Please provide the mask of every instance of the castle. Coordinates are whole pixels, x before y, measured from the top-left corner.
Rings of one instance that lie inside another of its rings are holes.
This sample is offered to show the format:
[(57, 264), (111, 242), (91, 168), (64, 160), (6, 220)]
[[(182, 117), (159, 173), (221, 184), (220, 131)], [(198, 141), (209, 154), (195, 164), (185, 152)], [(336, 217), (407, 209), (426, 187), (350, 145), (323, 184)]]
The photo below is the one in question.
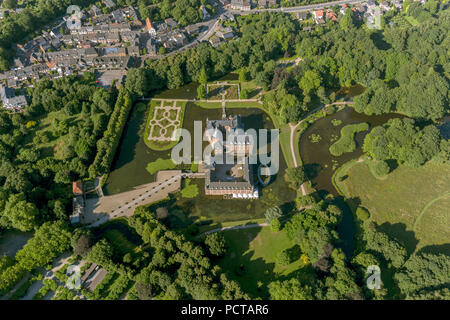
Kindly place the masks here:
[[(247, 136), (242, 139), (238, 138), (236, 131), (244, 129), (241, 120), (241, 116), (227, 117), (224, 113), (221, 120), (206, 120), (206, 131), (205, 135), (213, 149), (214, 156), (232, 155), (234, 160), (233, 163), (219, 163), (213, 162), (205, 165), (206, 172), (205, 181), (205, 195), (227, 195), (233, 198), (258, 198), (258, 190), (254, 183), (253, 174), (253, 165), (249, 163), (249, 155), (252, 152), (255, 142)], [(236, 155), (243, 156), (243, 164), (237, 161)], [(223, 144), (222, 137), (227, 139)], [(231, 135), (232, 139), (227, 138)]]

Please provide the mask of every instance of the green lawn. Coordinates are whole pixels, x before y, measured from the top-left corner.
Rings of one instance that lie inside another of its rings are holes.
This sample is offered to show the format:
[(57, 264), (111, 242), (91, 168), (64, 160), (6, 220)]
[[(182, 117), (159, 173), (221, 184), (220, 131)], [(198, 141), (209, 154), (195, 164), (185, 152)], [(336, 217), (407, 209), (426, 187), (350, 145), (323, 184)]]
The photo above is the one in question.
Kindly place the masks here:
[(225, 256), (219, 260), (219, 264), (230, 277), (240, 283), (243, 290), (251, 295), (252, 298), (260, 297), (264, 299), (268, 297), (267, 285), (272, 281), (279, 279), (281, 280), (295, 272), (309, 272), (308, 268), (301, 269), (304, 267), (302, 260), (298, 259), (294, 262), (286, 266), (280, 266), (275, 263), (277, 254), (282, 250), (292, 248), (296, 245), (290, 241), (284, 231), (273, 233), (268, 226), (261, 228), (257, 228), (234, 230), (223, 231), (227, 244), (227, 252)]
[[(348, 198), (352, 198), (354, 202), (359, 202), (370, 211), (372, 219), (378, 224), (382, 225), (382, 229), (402, 242), (409, 250), (418, 249), (427, 246), (448, 244), (450, 225), (450, 216), (448, 212), (449, 197), (443, 195), (448, 195), (450, 188), (450, 166), (431, 163), (417, 169), (406, 166), (399, 166), (383, 180), (377, 179), (371, 174), (368, 166), (365, 162), (359, 163), (353, 161), (341, 167), (334, 177), (334, 182), (340, 192)], [(343, 181), (338, 177), (345, 177)]]
[(183, 198), (194, 198), (198, 195), (199, 191), (199, 188), (197, 184), (191, 183), (191, 179), (184, 179), (182, 183), (183, 183), (183, 188), (182, 186), (181, 194)]
[(108, 240), (112, 245), (114, 247), (118, 249), (122, 255), (124, 255), (128, 253), (132, 253), (136, 247), (136, 245), (129, 241), (122, 232), (116, 229), (109, 229), (104, 232), (104, 237), (108, 239)]

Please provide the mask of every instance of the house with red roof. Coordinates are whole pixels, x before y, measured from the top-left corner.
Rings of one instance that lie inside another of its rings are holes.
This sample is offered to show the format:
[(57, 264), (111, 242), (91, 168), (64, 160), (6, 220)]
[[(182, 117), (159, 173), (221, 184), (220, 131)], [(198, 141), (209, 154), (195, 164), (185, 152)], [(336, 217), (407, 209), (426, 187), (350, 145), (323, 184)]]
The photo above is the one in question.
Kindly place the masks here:
[(324, 17), (324, 13), (323, 10), (317, 10), (313, 12), (313, 16), (316, 24), (321, 24), (325, 23)]

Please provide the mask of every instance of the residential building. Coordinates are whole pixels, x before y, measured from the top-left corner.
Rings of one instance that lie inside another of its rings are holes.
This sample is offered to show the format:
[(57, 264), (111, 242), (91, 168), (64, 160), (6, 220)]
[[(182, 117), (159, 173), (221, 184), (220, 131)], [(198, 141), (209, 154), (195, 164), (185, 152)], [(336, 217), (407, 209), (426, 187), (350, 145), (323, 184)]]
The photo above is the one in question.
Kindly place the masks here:
[(91, 17), (95, 17), (101, 15), (102, 13), (101, 9), (100, 9), (94, 4), (88, 12)]
[(231, 6), (230, 4), (231, 9), (235, 10), (250, 11), (251, 9), (251, 1), (249, 0), (231, 0)]
[(190, 25), (185, 28), (185, 30), (188, 35), (192, 35), (197, 34), (200, 32), (200, 26), (195, 24), (194, 25)]
[(164, 21), (170, 29), (175, 29), (177, 26), (178, 25), (176, 21), (172, 18), (167, 18), (169, 19), (165, 19)]
[(330, 10), (327, 10), (326, 15), (326, 19), (329, 20), (336, 22), (337, 20), (337, 14), (334, 12)]
[(203, 16), (203, 20), (205, 20), (209, 19), (210, 15), (206, 9), (206, 8), (203, 4), (202, 6), (201, 4), (200, 9), (202, 12)]
[(306, 12), (300, 12), (296, 13), (296, 18), (301, 21), (306, 20), (307, 16), (308, 13)]
[(114, 1), (112, 0), (102, 0), (102, 3), (109, 9), (114, 8), (116, 5)]
[(313, 15), (314, 20), (316, 24), (321, 24), (325, 23), (324, 16), (324, 11), (322, 10), (317, 10), (312, 13)]
[(15, 94), (15, 90), (11, 88), (5, 87), (0, 85), (0, 95), (3, 107), (7, 109), (16, 110), (21, 109), (27, 106), (28, 104), (25, 96), (23, 95), (16, 96)]

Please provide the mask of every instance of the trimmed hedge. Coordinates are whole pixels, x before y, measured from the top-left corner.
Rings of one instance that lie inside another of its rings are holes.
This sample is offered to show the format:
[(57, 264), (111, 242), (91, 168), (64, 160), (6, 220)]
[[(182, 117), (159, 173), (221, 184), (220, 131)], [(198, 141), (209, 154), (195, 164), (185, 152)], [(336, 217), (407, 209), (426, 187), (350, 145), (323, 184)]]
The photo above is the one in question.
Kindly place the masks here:
[(97, 142), (97, 152), (94, 161), (89, 169), (89, 174), (92, 179), (103, 174), (108, 173), (116, 151), (131, 109), (133, 104), (133, 100), (129, 92), (123, 87), (121, 87), (114, 109), (109, 120), (107, 128), (102, 139)]

